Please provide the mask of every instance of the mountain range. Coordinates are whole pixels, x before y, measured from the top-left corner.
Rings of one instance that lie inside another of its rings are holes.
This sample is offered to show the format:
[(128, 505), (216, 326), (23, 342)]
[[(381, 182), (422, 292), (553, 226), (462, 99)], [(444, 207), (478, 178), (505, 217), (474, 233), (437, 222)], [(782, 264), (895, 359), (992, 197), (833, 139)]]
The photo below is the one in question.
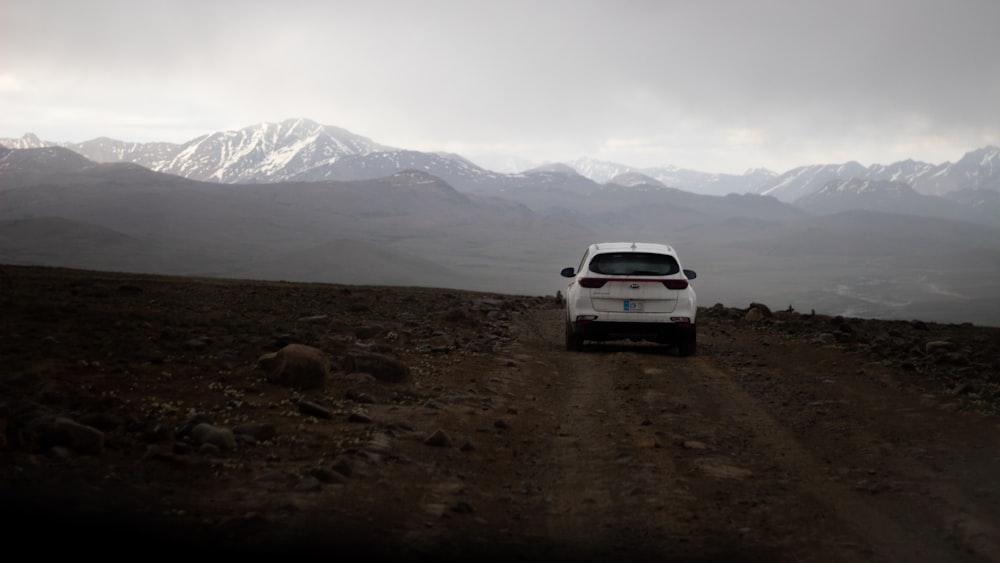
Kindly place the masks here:
[[(425, 170), (461, 190), (494, 193), (533, 185), (534, 178), (525, 179), (524, 172), (500, 172), (484, 169), (458, 154), (430, 153), (388, 147), (338, 127), (320, 124), (310, 119), (288, 119), (278, 123), (263, 123), (236, 130), (206, 134), (181, 144), (159, 142), (143, 143), (127, 142), (101, 137), (80, 143), (45, 142), (29, 132), (19, 139), (0, 139), (0, 145), (13, 149), (63, 146), (96, 162), (131, 162), (153, 170), (197, 180), (225, 183), (266, 183), (288, 181), (351, 180), (379, 178), (406, 169)], [(931, 164), (909, 160), (866, 167), (856, 162), (804, 165), (779, 174), (765, 169), (752, 169), (741, 175), (723, 174), (681, 169), (675, 167), (641, 168), (583, 157), (560, 165), (544, 165), (540, 168), (570, 176), (575, 174), (598, 185), (613, 181), (619, 175), (642, 175), (649, 182), (700, 194), (717, 195), (751, 193), (771, 196), (793, 204), (805, 196), (814, 196), (830, 183), (841, 183), (837, 197), (841, 207), (852, 180), (908, 184), (918, 195), (941, 196), (950, 201), (926, 200), (922, 214), (932, 213), (935, 204), (949, 208), (976, 205), (998, 210), (994, 192), (1000, 192), (1000, 148), (988, 146), (968, 152), (956, 163)], [(869, 209), (873, 202), (867, 193), (856, 207)], [(984, 213), (971, 211), (968, 219), (982, 222)], [(580, 182), (572, 178), (554, 178), (550, 181)], [(869, 192), (876, 186), (888, 184), (866, 184)], [(817, 210), (815, 196), (808, 205)]]
[(32, 135), (0, 141), (0, 262), (186, 275), (390, 285), (419, 285), (529, 294), (554, 293), (564, 286), (557, 271), (576, 262), (589, 241), (612, 240), (664, 240), (678, 248), (686, 267), (698, 271), (697, 288), (702, 301), (736, 304), (752, 301), (846, 315), (1000, 324), (1000, 150), (989, 146), (967, 153), (959, 162), (934, 165), (911, 161), (865, 167), (857, 163), (802, 166), (780, 174), (762, 169), (732, 176), (671, 168), (642, 169), (589, 159), (540, 165), (518, 172), (489, 171), (458, 155), (395, 149), (337, 127), (297, 119), (202, 136), (185, 143), (131, 143), (103, 138), (73, 145), (43, 141)]

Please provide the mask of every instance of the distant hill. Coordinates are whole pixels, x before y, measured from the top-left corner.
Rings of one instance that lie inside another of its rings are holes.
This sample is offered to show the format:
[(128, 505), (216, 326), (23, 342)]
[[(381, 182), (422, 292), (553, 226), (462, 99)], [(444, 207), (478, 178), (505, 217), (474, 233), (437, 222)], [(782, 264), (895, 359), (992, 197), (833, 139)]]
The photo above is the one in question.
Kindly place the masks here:
[[(365, 179), (232, 183), (194, 180), (128, 163), (97, 163), (63, 147), (8, 150), (0, 156), (0, 263), (75, 267), (117, 271), (259, 279), (442, 287), (531, 295), (554, 294), (566, 286), (559, 269), (577, 264), (586, 245), (597, 240), (644, 240), (668, 242), (678, 249), (685, 267), (699, 272), (695, 287), (702, 302), (737, 306), (755, 301), (771, 305), (874, 318), (911, 318), (916, 310), (926, 320), (1000, 325), (1000, 228), (957, 219), (965, 208), (988, 209), (998, 192), (965, 190), (962, 199), (921, 195), (904, 183), (855, 181), (833, 182), (797, 205), (760, 194), (705, 195), (674, 188), (640, 172), (624, 172), (603, 183), (594, 182), (567, 165), (552, 165), (506, 176), (500, 185), (474, 184), (479, 190), (461, 189), (437, 175), (411, 168)], [(854, 209), (839, 197), (862, 197), (867, 209)]]

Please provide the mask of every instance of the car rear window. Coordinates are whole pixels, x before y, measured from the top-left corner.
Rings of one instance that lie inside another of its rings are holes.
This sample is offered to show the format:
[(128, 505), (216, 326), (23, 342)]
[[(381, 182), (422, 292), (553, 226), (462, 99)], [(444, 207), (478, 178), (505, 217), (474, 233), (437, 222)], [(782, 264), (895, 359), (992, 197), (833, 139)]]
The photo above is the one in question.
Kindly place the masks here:
[(649, 253), (625, 252), (599, 254), (592, 259), (588, 267), (591, 272), (608, 275), (640, 275), (659, 276), (675, 274), (679, 272), (680, 268), (675, 258), (669, 255)]

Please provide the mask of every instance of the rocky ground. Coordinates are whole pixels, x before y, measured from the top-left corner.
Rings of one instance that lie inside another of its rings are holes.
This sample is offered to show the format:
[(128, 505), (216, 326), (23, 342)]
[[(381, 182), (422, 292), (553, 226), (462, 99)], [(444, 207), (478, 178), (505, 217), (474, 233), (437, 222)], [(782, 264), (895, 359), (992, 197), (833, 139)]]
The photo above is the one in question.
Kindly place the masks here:
[(7, 545), (43, 555), (65, 551), (114, 555), (267, 554), (375, 555), (391, 559), (749, 561), (1000, 561), (1000, 328), (841, 318), (741, 304), (714, 305), (700, 310), (698, 355), (679, 358), (674, 350), (642, 343), (589, 344), (583, 353), (564, 350), (561, 305), (554, 296), (509, 296), (447, 290), (197, 279), (4, 266), (0, 270), (0, 491)]

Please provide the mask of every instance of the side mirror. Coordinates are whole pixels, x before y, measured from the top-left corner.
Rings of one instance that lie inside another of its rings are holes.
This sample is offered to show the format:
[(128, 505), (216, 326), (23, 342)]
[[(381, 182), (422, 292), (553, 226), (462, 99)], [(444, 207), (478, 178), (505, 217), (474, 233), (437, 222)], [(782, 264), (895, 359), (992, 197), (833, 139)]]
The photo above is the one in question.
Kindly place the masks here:
[(686, 269), (682, 270), (689, 281), (696, 278), (697, 276), (696, 272), (692, 270)]
[(560, 275), (563, 277), (571, 278), (575, 276), (574, 268), (570, 267), (568, 267), (561, 270)]

